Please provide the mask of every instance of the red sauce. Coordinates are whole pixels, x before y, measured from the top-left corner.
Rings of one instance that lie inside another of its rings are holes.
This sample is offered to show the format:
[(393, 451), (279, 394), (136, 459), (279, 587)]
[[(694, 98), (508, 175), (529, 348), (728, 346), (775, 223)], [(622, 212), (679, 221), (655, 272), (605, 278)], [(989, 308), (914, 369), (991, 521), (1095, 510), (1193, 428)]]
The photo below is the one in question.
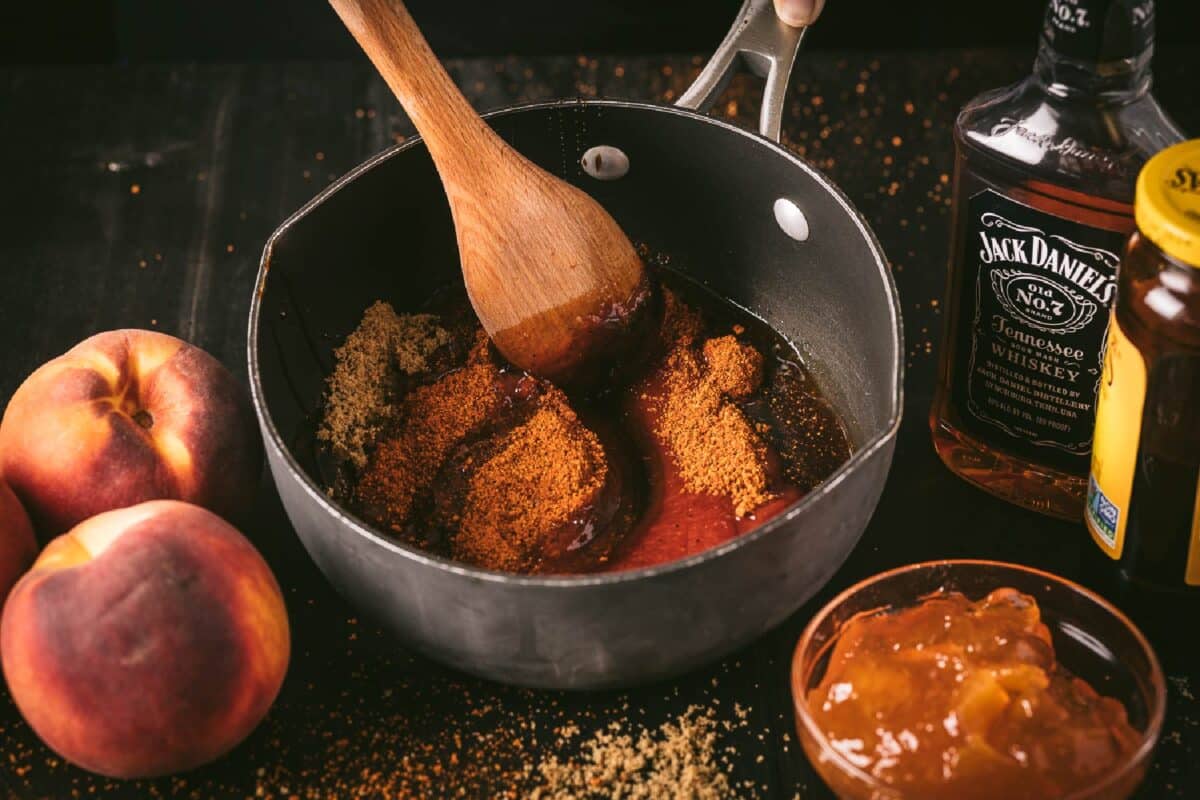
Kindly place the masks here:
[(621, 546), (606, 567), (613, 571), (650, 566), (697, 554), (750, 531), (779, 513), (804, 494), (784, 477), (783, 464), (777, 452), (769, 451), (768, 472), (774, 498), (759, 506), (750, 515), (736, 517), (730, 498), (687, 491), (676, 464), (656, 431), (658, 427), (655, 398), (661, 393), (661, 386), (649, 385), (630, 395), (626, 417), (629, 431), (643, 457), (649, 494), (644, 512), (624, 538)]

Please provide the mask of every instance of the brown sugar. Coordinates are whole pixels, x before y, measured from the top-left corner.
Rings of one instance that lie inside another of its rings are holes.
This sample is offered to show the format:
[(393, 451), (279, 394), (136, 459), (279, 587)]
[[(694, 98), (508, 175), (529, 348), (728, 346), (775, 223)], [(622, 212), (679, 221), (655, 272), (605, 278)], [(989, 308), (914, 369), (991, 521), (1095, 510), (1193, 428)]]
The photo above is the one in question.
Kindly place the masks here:
[(387, 302), (376, 302), (366, 310), (359, 325), (334, 352), (336, 364), (328, 380), (323, 421), (317, 433), (318, 439), (329, 443), (335, 456), (361, 469), (367, 462), (369, 449), (391, 417), (397, 398), (399, 372), (412, 375), (426, 370), (428, 357), (437, 349), (449, 341), (449, 334), (437, 325), (437, 318), (431, 315), (399, 315)]
[(764, 363), (762, 355), (752, 346), (739, 340), (734, 336), (728, 335), (704, 341), (703, 354), (710, 378), (718, 390), (725, 395), (732, 398), (741, 398), (749, 396), (759, 389), (763, 382)]
[[(657, 433), (664, 438), (679, 468), (688, 492), (729, 496), (738, 517), (744, 516), (771, 499), (765, 463), (765, 443), (757, 429), (731, 400), (749, 397), (761, 388), (764, 375), (764, 358), (754, 347), (729, 334), (704, 341), (701, 360), (693, 349), (704, 329), (700, 313), (669, 290), (664, 289), (662, 337), (671, 349), (661, 370), (664, 388)], [(736, 334), (745, 330), (740, 326), (735, 327)]]
[[(647, 348), (642, 377), (634, 386), (615, 382), (594, 393), (568, 396), (551, 384), (506, 366), (462, 296), (438, 302), (439, 315), (400, 315), (384, 302), (369, 307), (360, 326), (336, 352), (337, 364), (330, 379), (321, 438), (358, 469), (337, 462), (331, 493), (370, 523), (412, 545), (475, 566), (509, 572), (574, 574), (612, 568), (626, 558), (660, 564), (720, 541), (697, 538), (698, 516), (711, 510), (712, 536), (734, 535), (767, 518), (836, 469), (849, 451), (840, 424), (800, 364), (773, 355), (769, 363), (751, 342), (765, 341), (763, 332), (729, 323), (717, 337), (703, 312), (667, 286), (662, 288), (662, 327)], [(660, 486), (682, 502), (657, 504)], [(663, 531), (685, 529), (690, 535), (674, 538)]]
[(663, 310), (660, 339), (668, 348), (692, 344), (699, 338), (703, 330), (703, 321), (699, 311), (683, 302), (676, 293), (663, 286), (662, 292)]
[[(395, 686), (375, 696), (365, 695), (357, 681), (345, 681), (328, 713), (306, 715), (297, 727), (294, 714), (267, 716), (261, 734), (274, 757), (248, 773), (240, 792), (198, 772), (188, 785), (176, 778), (168, 797), (250, 797), (272, 800), (418, 800), (428, 798), (486, 798), (493, 800), (718, 800), (764, 797), (766, 791), (748, 779), (770, 745), (744, 706), (698, 696), (684, 711), (675, 711), (680, 689), (643, 690), (643, 704), (636, 708), (627, 701), (590, 700), (583, 709), (553, 693), (535, 692), (462, 679), (434, 680), (393, 669)], [(344, 643), (365, 664), (352, 664), (350, 669), (363, 670), (390, 663), (363, 646), (362, 636)], [(25, 746), (27, 763), (36, 755)], [(733, 666), (729, 662), (721, 668), (726, 675)], [(310, 695), (318, 684), (306, 683)]]
[(503, 436), (496, 450), (471, 476), (458, 530), (452, 542), (453, 556), (465, 562), (502, 570), (524, 572), (534, 570), (545, 552), (555, 550), (552, 538), (593, 502), (606, 481), (608, 469), (604, 451), (596, 435), (581, 423), (562, 392), (551, 387), (537, 399), (537, 408), (527, 420)]
[(718, 725), (712, 711), (691, 706), (685, 713), (653, 730), (641, 729), (635, 739), (618, 721), (599, 731), (583, 743), (578, 758), (563, 760), (553, 755), (542, 760), (537, 768), (542, 782), (530, 794), (531, 800), (583, 800), (591, 798), (625, 798), (629, 800), (670, 800), (674, 798), (692, 798), (696, 800), (721, 800), (735, 796), (735, 791), (718, 758)]
[(436, 350), (451, 343), (451, 334), (439, 325), (437, 316), (429, 314), (413, 314), (400, 317), (402, 324), (398, 337), (393, 346), (395, 362), (400, 371), (410, 376), (420, 374), (429, 370), (429, 358)]
[(736, 516), (743, 517), (772, 498), (768, 485), (766, 445), (756, 428), (730, 398), (743, 397), (755, 392), (762, 379), (762, 357), (752, 348), (731, 337), (705, 342), (703, 350), (706, 358), (702, 359), (691, 346), (676, 347), (668, 356), (661, 372), (663, 391), (658, 410), (657, 431), (675, 460), (686, 489), (690, 492), (730, 497)]
[(399, 532), (407, 521), (415, 499), (428, 489), (453, 447), (497, 412), (503, 403), (496, 366), (480, 362), (443, 376), (433, 384), (419, 387), (404, 398), (396, 414), (399, 434), (381, 441), (357, 487), (357, 499), (378, 519), (386, 519), (388, 527)]
[(481, 327), (475, 331), (474, 336), (466, 357), (466, 362), (468, 365), (477, 364), (494, 364), (495, 362), (492, 351), (491, 339)]

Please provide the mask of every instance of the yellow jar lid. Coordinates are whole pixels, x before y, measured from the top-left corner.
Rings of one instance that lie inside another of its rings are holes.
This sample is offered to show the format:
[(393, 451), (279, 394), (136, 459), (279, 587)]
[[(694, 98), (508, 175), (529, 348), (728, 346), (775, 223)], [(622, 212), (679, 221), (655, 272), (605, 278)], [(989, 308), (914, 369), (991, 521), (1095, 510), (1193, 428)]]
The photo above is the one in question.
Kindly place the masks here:
[(1137, 179), (1135, 199), (1135, 219), (1140, 232), (1167, 254), (1200, 269), (1200, 138), (1180, 143), (1165, 149), (1150, 159), (1142, 169)]

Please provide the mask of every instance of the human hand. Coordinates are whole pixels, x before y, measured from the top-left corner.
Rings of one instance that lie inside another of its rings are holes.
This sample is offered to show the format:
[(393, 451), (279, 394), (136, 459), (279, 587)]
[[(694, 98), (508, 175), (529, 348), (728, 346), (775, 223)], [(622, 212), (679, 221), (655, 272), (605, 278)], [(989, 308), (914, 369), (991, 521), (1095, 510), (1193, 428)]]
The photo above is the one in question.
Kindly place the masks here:
[(775, 9), (780, 19), (787, 24), (796, 27), (809, 25), (816, 21), (823, 9), (826, 0), (774, 0)]

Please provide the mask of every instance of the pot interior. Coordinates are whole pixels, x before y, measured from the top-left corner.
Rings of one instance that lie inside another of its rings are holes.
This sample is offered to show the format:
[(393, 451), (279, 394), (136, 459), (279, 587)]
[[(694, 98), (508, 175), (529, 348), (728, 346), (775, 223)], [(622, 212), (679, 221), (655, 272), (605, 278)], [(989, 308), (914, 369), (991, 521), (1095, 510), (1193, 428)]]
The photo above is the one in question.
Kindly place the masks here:
[[(670, 108), (615, 102), (567, 102), (513, 109), (489, 117), (500, 134), (534, 162), (588, 191), (610, 211), (632, 240), (668, 257), (668, 265), (750, 310), (798, 346), (806, 364), (845, 422), (856, 452), (886, 438), (898, 422), (901, 351), (898, 301), (881, 250), (854, 210), (826, 180), (800, 160), (754, 134)], [(285, 223), (268, 244), (251, 324), (252, 381), (269, 420), (306, 477), (318, 488), (324, 485), (314, 446), (324, 381), (333, 364), (332, 351), (357, 324), (366, 306), (382, 298), (401, 311), (415, 310), (436, 289), (460, 278), (452, 219), (433, 164), (421, 143), (411, 142), (374, 159), (335, 184)], [(629, 172), (618, 180), (598, 181), (580, 168), (581, 155), (595, 145), (615, 145), (629, 157)], [(792, 200), (804, 213), (811, 233), (806, 241), (793, 240), (777, 224), (773, 208), (778, 198)]]

